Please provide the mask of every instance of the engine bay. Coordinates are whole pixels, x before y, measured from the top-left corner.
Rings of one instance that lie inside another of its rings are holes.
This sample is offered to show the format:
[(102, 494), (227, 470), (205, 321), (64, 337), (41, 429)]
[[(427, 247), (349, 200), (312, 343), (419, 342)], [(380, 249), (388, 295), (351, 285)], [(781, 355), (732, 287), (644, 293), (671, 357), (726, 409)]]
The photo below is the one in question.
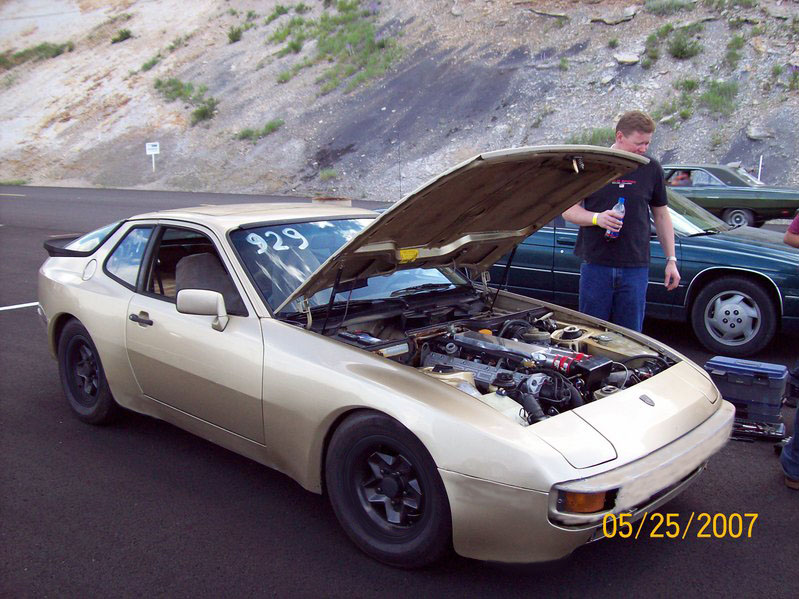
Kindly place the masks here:
[(523, 309), (486, 309), (483, 301), (470, 304), (456, 304), (416, 307), (343, 317), (328, 335), (341, 341), (415, 368), (484, 402), (525, 427), (625, 389), (657, 374), (674, 364), (675, 360), (617, 332), (593, 327), (543, 306)]

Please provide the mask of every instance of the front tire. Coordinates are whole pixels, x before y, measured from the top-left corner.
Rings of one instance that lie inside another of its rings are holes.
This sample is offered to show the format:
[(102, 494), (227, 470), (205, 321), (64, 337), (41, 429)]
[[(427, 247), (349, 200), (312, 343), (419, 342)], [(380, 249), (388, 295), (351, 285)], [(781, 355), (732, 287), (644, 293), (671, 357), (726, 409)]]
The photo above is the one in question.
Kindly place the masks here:
[(691, 310), (691, 320), (694, 331), (699, 341), (709, 350), (718, 354), (736, 357), (748, 356), (762, 350), (776, 335), (778, 314), (773, 302), (762, 286), (748, 279), (733, 276), (717, 279), (704, 286), (696, 297)]
[(72, 320), (64, 328), (59, 339), (58, 350), (59, 369), (62, 386), (70, 406), (79, 419), (90, 424), (105, 424), (113, 420), (120, 408), (112, 397), (97, 350), (87, 330), (78, 320)]
[(335, 514), (350, 539), (364, 552), (383, 563), (402, 568), (417, 568), (433, 563), (442, 557), (450, 548), (452, 532), (450, 511), (445, 489), (432, 458), (421, 442), (404, 426), (392, 418), (376, 412), (360, 412), (347, 419), (334, 433), (328, 449), (325, 474), (328, 494)]

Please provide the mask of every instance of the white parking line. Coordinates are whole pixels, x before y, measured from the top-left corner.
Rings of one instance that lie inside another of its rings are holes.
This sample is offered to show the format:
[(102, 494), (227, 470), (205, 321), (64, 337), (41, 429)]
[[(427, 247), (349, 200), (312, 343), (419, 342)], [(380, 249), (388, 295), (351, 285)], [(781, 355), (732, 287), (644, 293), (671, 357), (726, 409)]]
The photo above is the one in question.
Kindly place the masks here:
[(38, 302), (33, 302), (29, 303), (8, 306), (0, 307), (0, 311), (12, 310), (17, 309), (32, 307), (38, 306)]

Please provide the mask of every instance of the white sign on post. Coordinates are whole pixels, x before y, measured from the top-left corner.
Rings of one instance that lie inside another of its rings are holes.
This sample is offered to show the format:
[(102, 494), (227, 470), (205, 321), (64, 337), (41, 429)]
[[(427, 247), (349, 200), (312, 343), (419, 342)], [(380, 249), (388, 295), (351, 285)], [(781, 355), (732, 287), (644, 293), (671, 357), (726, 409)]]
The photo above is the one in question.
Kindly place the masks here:
[(152, 155), (152, 164), (153, 172), (155, 172), (155, 155), (160, 153), (160, 147), (159, 142), (147, 142), (145, 145), (146, 155)]

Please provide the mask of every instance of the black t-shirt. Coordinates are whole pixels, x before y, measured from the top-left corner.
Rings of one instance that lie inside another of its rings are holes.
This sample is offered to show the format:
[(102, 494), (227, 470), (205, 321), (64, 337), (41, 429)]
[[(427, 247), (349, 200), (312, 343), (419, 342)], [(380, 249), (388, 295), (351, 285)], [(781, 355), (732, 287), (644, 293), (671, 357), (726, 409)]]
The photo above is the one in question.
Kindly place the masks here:
[(580, 226), (574, 253), (588, 263), (619, 267), (636, 267), (649, 265), (650, 233), (649, 206), (667, 206), (667, 199), (663, 171), (658, 161), (648, 156), (650, 162), (610, 183), (585, 199), (582, 204), (587, 211), (600, 212), (613, 208), (621, 197), (625, 198), (625, 215), (622, 228), (617, 239), (608, 241), (605, 237), (606, 229), (598, 226)]

